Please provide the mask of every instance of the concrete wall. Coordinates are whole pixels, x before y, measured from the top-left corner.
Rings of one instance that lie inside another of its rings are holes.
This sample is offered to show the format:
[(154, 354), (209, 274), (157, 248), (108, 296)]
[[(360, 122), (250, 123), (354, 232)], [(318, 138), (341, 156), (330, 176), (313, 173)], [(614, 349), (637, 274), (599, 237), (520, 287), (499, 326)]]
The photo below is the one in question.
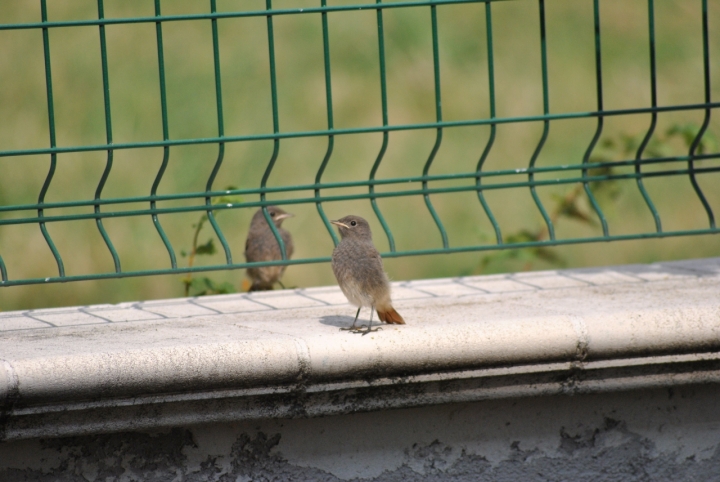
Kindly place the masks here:
[(325, 481), (348, 480), (399, 481), (404, 480), (441, 481), (720, 481), (720, 386), (708, 385), (642, 391), (497, 400), (304, 419), (275, 420), (182, 427), (154, 433), (122, 433), (0, 443), (0, 480), (5, 482), (36, 481), (269, 481), (292, 480)]
[(409, 324), (389, 326), (368, 336), (341, 330), (352, 322), (354, 311), (337, 287), (5, 313), (0, 313), (0, 482), (35, 481), (248, 481), (301, 480), (602, 481), (720, 481), (720, 258), (672, 263), (394, 283), (394, 302)]

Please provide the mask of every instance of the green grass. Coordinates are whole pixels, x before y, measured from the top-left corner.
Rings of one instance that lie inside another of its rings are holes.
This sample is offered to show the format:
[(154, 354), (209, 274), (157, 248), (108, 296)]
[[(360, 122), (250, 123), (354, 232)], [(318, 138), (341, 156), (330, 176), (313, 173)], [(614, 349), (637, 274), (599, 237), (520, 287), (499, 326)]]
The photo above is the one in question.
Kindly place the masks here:
[[(107, 26), (113, 138), (117, 144), (162, 139), (155, 24)], [(50, 29), (58, 146), (79, 146), (106, 142), (98, 27)], [(163, 23), (170, 137), (178, 140), (218, 135), (210, 21)], [(272, 121), (265, 17), (219, 20), (225, 135), (232, 136), (272, 132)], [(329, 13), (335, 128), (367, 127), (381, 124), (377, 29), (374, 11)], [(49, 141), (41, 31), (37, 30), (0, 31), (0, 150), (43, 148)], [(319, 14), (275, 17), (280, 130), (284, 131), (326, 129), (326, 113), (321, 24)], [(489, 116), (484, 4), (438, 7), (443, 118), (450, 121)], [(435, 118), (430, 9), (404, 8), (384, 11), (390, 124), (432, 122)], [(517, 0), (492, 4), (498, 117), (537, 115), (543, 113), (537, 1)], [(546, 0), (550, 110), (554, 113), (596, 110), (591, 0)], [(605, 109), (650, 106), (646, 0), (601, 0)], [(659, 105), (703, 102), (700, 1), (656, 1)], [(184, 295), (183, 275), (0, 288), (0, 310), (152, 299)], [(715, 236), (576, 245), (549, 249), (569, 268), (720, 255), (720, 240)], [(386, 259), (386, 267), (393, 280), (557, 267), (541, 258), (500, 259), (483, 265), (484, 253)], [(149, 217), (108, 219), (103, 222), (120, 255), (124, 270), (168, 268), (168, 255)], [(0, 251), (12, 278), (41, 278), (58, 274), (55, 262), (37, 225), (0, 226)], [(113, 261), (93, 221), (48, 224), (70, 275), (113, 271)], [(433, 195), (432, 201), (448, 232), (451, 246), (492, 243), (495, 235), (475, 193)], [(440, 247), (439, 233), (420, 196), (378, 200), (400, 250)], [(645, 185), (657, 204), (665, 230), (707, 228), (707, 218), (686, 177), (647, 179)], [(102, 198), (148, 195), (162, 158), (162, 148), (115, 150), (113, 167)], [(45, 201), (92, 199), (105, 165), (106, 153), (59, 154), (57, 171)], [(172, 147), (167, 171), (157, 191), (161, 194), (202, 191), (217, 157), (217, 146)], [(366, 180), (383, 141), (379, 133), (338, 136), (323, 182)], [(35, 203), (49, 166), (49, 156), (0, 157), (0, 205)], [(326, 138), (283, 139), (270, 186), (312, 183), (328, 146)], [(229, 143), (214, 187), (258, 187), (273, 147), (270, 141)], [(489, 127), (446, 128), (431, 174), (473, 172), (490, 133)], [(377, 178), (420, 175), (435, 140), (435, 130), (393, 132)], [(526, 168), (542, 132), (541, 123), (501, 124), (484, 170)], [(554, 121), (537, 166), (579, 163), (595, 131), (595, 119)], [(505, 235), (542, 227), (542, 218), (526, 188), (487, 192), (486, 196)], [(621, 181), (618, 196), (606, 205), (612, 234), (653, 231), (654, 223), (633, 181)], [(288, 206), (297, 216), (284, 224), (295, 237), (296, 258), (330, 255), (333, 244), (313, 204)], [(190, 250), (198, 213), (159, 216), (183, 267), (188, 260), (178, 253)], [(253, 208), (225, 211), (217, 217), (238, 262), (243, 260), (242, 251)], [(284, 279), (286, 286), (308, 287), (335, 283), (328, 264), (289, 266)], [(324, 204), (331, 220), (353, 212), (370, 219), (377, 247), (386, 252), (389, 244), (367, 200)], [(720, 99), (720, 4), (710, 1), (712, 98)], [(643, 135), (648, 130), (650, 115), (606, 118), (603, 138)], [(96, 18), (96, 1), (48, 2), (50, 20)], [(1, 1), (1, 23), (40, 21), (39, 2)], [(105, 17), (151, 16), (153, 2), (105, 1)], [(702, 111), (659, 114), (656, 138), (675, 124), (702, 123)], [(558, 238), (601, 234), (597, 225), (564, 218), (557, 225)], [(164, 15), (209, 12), (208, 1), (163, 1)], [(720, 174), (706, 174), (698, 178), (716, 213), (720, 213)], [(573, 186), (538, 187), (541, 200), (549, 207)], [(264, 1), (218, 1), (218, 11), (264, 8)], [(239, 289), (243, 271), (209, 273), (217, 283), (230, 282)], [(274, 1), (274, 8), (316, 7), (320, 1)], [(224, 263), (221, 251), (196, 258), (196, 265)], [(682, 142), (674, 140), (667, 145), (676, 154), (687, 152)], [(718, 116), (715, 112), (708, 131), (720, 136)], [(208, 225), (199, 236), (202, 244), (212, 237)], [(280, 200), (299, 195), (287, 192), (269, 197)], [(163, 203), (163, 207), (187, 205), (188, 200)], [(58, 214), (81, 212), (70, 208), (53, 211)], [(0, 218), (19, 216), (0, 212)], [(332, 5), (358, 3), (328, 1)]]

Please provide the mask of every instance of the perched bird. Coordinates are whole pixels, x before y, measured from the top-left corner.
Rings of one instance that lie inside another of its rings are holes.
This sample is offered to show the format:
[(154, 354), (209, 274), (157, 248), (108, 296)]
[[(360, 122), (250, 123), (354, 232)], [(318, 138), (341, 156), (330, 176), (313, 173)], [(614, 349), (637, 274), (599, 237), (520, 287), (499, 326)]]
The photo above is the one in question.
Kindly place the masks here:
[(362, 307), (371, 307), (370, 321), (364, 334), (371, 332), (373, 311), (376, 310), (381, 321), (391, 324), (405, 324), (404, 320), (392, 306), (391, 299), (391, 292), (389, 280), (383, 269), (382, 261), (379, 253), (374, 246), (369, 225), (366, 220), (359, 216), (349, 215), (330, 223), (337, 225), (342, 239), (332, 253), (332, 268), (339, 285), (342, 291), (350, 303), (358, 307), (355, 319), (352, 326), (346, 330), (358, 330), (355, 326)]
[[(245, 257), (247, 262), (254, 262), (278, 260), (282, 259), (280, 247), (274, 235), (260, 208), (254, 215), (251, 222), (245, 247)], [(248, 268), (246, 273), (252, 284), (249, 291), (272, 290), (274, 285), (277, 281), (284, 288), (280, 279), (286, 268), (283, 264), (256, 268)], [(294, 215), (274, 206), (267, 206), (267, 212), (274, 223), (284, 243), (287, 259), (291, 258), (294, 248), (292, 238), (289, 232), (281, 227), (283, 220)]]

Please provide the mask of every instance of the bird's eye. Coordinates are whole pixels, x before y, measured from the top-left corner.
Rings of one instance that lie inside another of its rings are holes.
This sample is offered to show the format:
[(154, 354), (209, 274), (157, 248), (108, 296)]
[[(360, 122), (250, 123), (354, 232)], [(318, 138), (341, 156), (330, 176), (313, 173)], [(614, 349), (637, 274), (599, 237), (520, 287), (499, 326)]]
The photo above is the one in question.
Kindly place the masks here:
[(273, 211), (271, 211), (270, 214), (271, 217), (274, 217), (276, 213)]
[(355, 221), (351, 221), (350, 224), (352, 226), (356, 226), (357, 222)]

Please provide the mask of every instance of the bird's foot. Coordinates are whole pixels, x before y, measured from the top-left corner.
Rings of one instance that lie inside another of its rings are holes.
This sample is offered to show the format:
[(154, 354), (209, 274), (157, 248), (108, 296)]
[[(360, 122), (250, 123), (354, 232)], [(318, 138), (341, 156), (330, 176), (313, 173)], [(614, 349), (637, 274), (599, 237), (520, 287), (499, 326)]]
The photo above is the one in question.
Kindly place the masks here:
[[(382, 330), (382, 327), (379, 326), (375, 328), (371, 328), (366, 325), (362, 325), (354, 332), (357, 333), (362, 334), (363, 336), (368, 334), (372, 332), (376, 332)], [(366, 328), (362, 331), (361, 328)]]

